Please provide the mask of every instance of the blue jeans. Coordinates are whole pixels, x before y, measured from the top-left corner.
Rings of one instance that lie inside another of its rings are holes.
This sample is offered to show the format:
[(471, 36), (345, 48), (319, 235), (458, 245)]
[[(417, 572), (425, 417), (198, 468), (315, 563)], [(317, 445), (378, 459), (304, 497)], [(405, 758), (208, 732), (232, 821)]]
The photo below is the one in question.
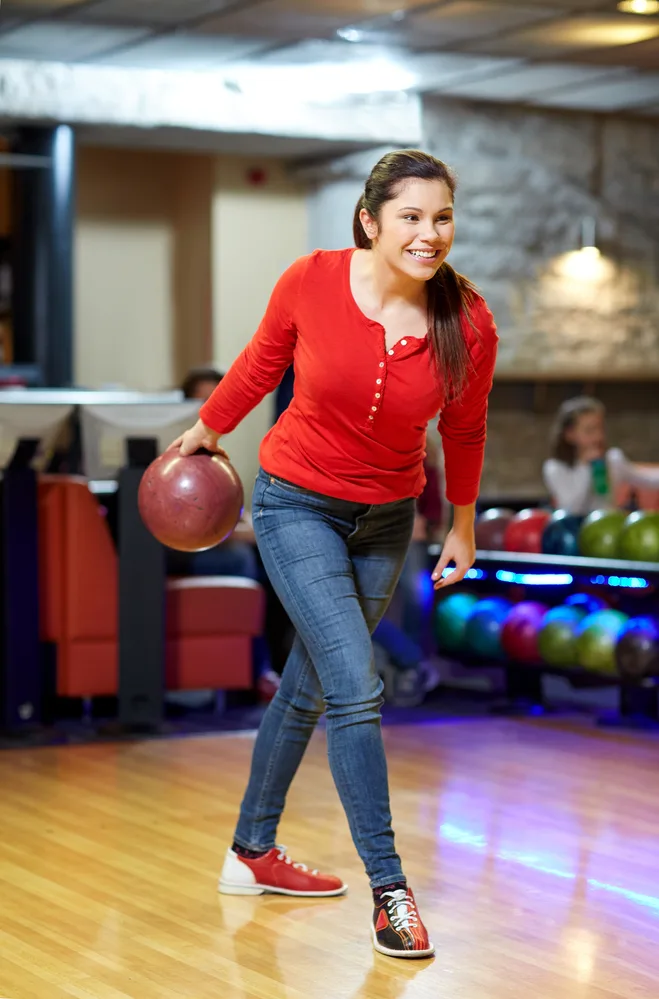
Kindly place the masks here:
[(321, 495), (259, 472), (255, 485), (252, 510), (256, 538), (266, 571), (297, 632), (278, 692), (264, 715), (254, 747), (250, 776), (235, 835), (236, 842), (247, 849), (267, 850), (273, 847), (287, 792), (319, 718), (325, 709), (330, 768), (348, 820), (353, 839), (373, 888), (403, 878), (392, 831), (387, 772), (381, 729), (382, 682), (375, 668), (371, 634), (387, 607), (402, 568), (413, 527), (415, 503), (413, 499), (379, 505), (360, 504)]

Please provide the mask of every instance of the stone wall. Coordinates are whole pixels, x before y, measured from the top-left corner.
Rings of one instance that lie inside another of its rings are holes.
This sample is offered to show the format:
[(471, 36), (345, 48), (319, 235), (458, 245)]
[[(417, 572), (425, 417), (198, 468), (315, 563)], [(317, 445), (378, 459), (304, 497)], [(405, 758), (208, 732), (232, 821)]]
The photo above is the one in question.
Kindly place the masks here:
[[(451, 260), (455, 267), (472, 277), (483, 290), (495, 313), (501, 334), (499, 371), (527, 373), (655, 373), (659, 378), (659, 122), (429, 99), (424, 103), (425, 146), (458, 172), (457, 233)], [(580, 247), (582, 221), (595, 218), (601, 259), (590, 262), (575, 254)]]

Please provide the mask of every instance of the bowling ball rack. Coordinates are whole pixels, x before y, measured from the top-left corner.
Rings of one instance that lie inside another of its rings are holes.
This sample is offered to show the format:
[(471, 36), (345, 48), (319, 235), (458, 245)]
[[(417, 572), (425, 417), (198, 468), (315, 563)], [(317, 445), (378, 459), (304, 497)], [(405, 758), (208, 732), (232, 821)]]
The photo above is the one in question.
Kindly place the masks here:
[[(474, 564), (464, 583), (474, 593), (486, 596), (514, 592), (520, 599), (556, 602), (557, 595), (567, 597), (571, 592), (587, 590), (602, 596), (613, 592), (621, 600), (644, 595), (652, 602), (652, 610), (659, 618), (659, 562), (598, 559), (574, 556), (478, 550)], [(498, 668), (505, 673), (505, 696), (492, 705), (492, 711), (499, 714), (536, 715), (553, 712), (544, 695), (543, 676), (559, 676), (566, 679), (576, 688), (598, 688), (615, 686), (618, 690), (618, 706), (616, 711), (599, 713), (597, 720), (599, 726), (650, 729), (659, 729), (659, 676), (636, 681), (615, 675), (588, 671), (578, 666), (563, 668), (546, 664), (515, 662), (506, 659), (489, 660), (466, 653), (452, 653), (447, 657), (467, 668)], [(433, 568), (441, 553), (441, 545), (430, 545), (428, 566)]]

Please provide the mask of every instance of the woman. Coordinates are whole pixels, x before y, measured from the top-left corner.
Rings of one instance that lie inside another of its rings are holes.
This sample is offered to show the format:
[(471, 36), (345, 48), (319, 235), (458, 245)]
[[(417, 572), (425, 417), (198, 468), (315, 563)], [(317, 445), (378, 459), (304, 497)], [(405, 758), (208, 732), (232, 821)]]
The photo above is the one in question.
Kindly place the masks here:
[(552, 434), (552, 457), (546, 460), (543, 466), (543, 478), (555, 507), (576, 515), (585, 515), (596, 509), (615, 505), (614, 488), (623, 483), (636, 488), (659, 489), (659, 469), (639, 467), (628, 460), (619, 448), (606, 448), (605, 408), (599, 400), (585, 396), (568, 399), (559, 409)]
[[(228, 851), (220, 882), (220, 892), (257, 894), (263, 891), (312, 896), (341, 895), (347, 888), (340, 878), (295, 865), (274, 842), (287, 792), (320, 714), (326, 710), (329, 764), (375, 899), (372, 932), (375, 949), (393, 957), (428, 957), (434, 952), (394, 846), (380, 714), (382, 684), (374, 665), (371, 635), (391, 599), (412, 534), (416, 498), (423, 490), (426, 426), (438, 411), (445, 456), (447, 497), (454, 505), (453, 525), (433, 574), (436, 588), (462, 579), (475, 558), (474, 513), (483, 456), (487, 405), (498, 340), (491, 314), (471, 284), (445, 262), (453, 241), (455, 180), (444, 164), (423, 152), (411, 150), (387, 154), (373, 169), (354, 215), (355, 249), (315, 252), (295, 262), (279, 280), (258, 331), (200, 412), (200, 421), (173, 444), (185, 455), (203, 447), (223, 453), (218, 443), (276, 385), (293, 360), (296, 373), (294, 399), (262, 442), (253, 500), (253, 523), (264, 565), (298, 633), (279, 690), (262, 720), (232, 848)], [(443, 571), (452, 560), (456, 568), (445, 581)]]

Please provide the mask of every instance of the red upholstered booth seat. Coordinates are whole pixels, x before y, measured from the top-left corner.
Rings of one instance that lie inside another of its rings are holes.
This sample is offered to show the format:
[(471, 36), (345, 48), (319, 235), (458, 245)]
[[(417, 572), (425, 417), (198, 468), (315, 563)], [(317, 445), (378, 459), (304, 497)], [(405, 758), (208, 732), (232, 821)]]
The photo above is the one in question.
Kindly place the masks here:
[[(101, 507), (82, 478), (46, 476), (39, 482), (40, 625), (41, 639), (57, 645), (57, 691), (61, 696), (86, 697), (117, 693), (118, 670), (118, 557)], [(166, 594), (166, 650), (165, 679), (166, 689), (249, 689), (252, 685), (252, 639), (262, 632), (265, 608), (265, 593), (257, 582), (231, 577), (169, 579)]]

